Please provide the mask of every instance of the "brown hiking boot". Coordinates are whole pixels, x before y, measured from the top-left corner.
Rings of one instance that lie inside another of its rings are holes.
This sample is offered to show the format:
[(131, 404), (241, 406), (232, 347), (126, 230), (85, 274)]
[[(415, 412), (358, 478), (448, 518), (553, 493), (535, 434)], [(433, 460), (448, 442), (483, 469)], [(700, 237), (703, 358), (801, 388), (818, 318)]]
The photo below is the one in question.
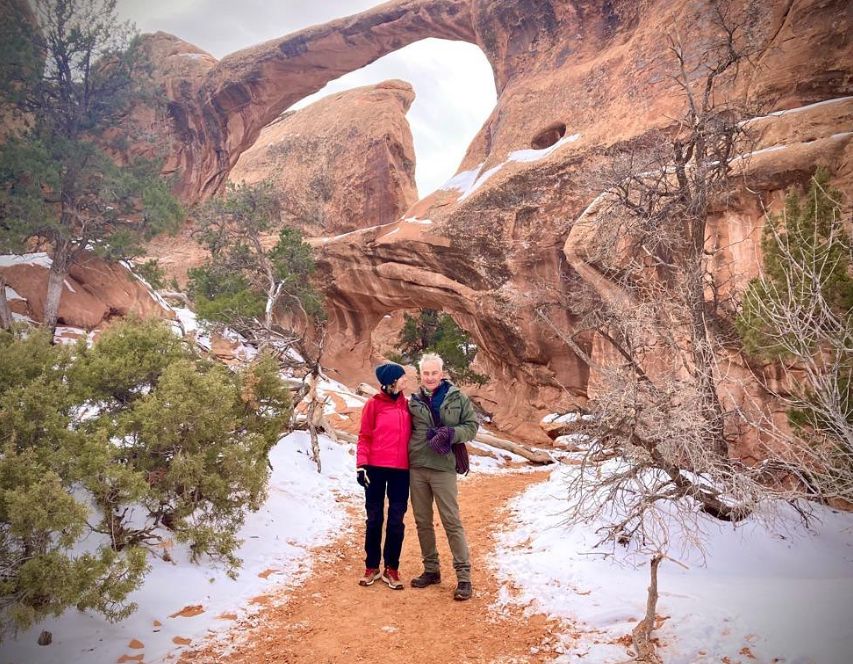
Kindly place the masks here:
[(369, 586), (382, 577), (378, 568), (366, 568), (364, 575), (359, 581), (359, 585), (364, 586)]
[(381, 578), (392, 590), (400, 590), (405, 588), (400, 580), (398, 571), (395, 569), (386, 567)]
[(459, 581), (455, 590), (454, 595), (454, 600), (462, 601), (470, 599), (472, 596), (472, 586), (471, 582), (463, 581)]
[(411, 586), (415, 588), (423, 588), (435, 584), (439, 584), (441, 581), (441, 577), (439, 572), (430, 572), (424, 571), (420, 576), (416, 577), (411, 580)]

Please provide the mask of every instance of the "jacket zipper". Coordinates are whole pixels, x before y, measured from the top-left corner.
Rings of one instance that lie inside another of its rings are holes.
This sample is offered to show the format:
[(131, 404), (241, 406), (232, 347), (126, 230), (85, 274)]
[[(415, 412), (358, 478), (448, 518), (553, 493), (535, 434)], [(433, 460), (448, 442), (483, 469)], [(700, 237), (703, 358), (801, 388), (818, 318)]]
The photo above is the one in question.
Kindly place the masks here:
[[(401, 433), (404, 431), (403, 424), (403, 412), (402, 408), (398, 406), (397, 411), (398, 409), (398, 420), (399, 424), (398, 429)], [(407, 440), (404, 449), (404, 453), (407, 462), (408, 452), (408, 442)], [(399, 450), (402, 446), (398, 445)]]

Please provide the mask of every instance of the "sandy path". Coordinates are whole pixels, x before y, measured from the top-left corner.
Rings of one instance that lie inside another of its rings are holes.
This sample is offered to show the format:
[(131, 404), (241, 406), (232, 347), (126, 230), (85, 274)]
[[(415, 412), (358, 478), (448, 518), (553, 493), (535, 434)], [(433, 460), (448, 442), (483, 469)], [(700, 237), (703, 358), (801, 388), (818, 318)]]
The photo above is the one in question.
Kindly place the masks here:
[(523, 618), (518, 610), (499, 617), (488, 609), (497, 597), (498, 585), (484, 560), (494, 548), (493, 533), (503, 523), (505, 503), (533, 482), (544, 480), (541, 472), (495, 476), (473, 476), (460, 484), (460, 504), (472, 555), (474, 597), (465, 603), (452, 600), (455, 581), (444, 531), (437, 527), (443, 575), (443, 584), (423, 589), (410, 589), (408, 580), (421, 572), (420, 554), (411, 509), (406, 516), (406, 536), (401, 562), (401, 576), (406, 583), (405, 591), (393, 591), (380, 581), (366, 589), (356, 584), (363, 571), (362, 512), (352, 514), (356, 525), (336, 542), (319, 550), (312, 575), (283, 605), (263, 608), (257, 627), (235, 628), (237, 646), (226, 655), (211, 646), (185, 653), (181, 662), (309, 663), (394, 662), (442, 663), (455, 662), (513, 663), (546, 661), (552, 658), (550, 630), (557, 627), (541, 616)]

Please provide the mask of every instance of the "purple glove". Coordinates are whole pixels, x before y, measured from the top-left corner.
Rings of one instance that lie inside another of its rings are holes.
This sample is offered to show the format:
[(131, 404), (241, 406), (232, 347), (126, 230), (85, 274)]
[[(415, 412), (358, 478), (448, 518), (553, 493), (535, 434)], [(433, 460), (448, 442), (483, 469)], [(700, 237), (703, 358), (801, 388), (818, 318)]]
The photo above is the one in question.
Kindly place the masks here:
[(436, 454), (445, 455), (450, 453), (455, 435), (454, 428), (445, 426), (438, 428), (433, 436), (426, 441), (429, 446)]
[(438, 429), (434, 427), (429, 427), (426, 434), (426, 439), (428, 440), (434, 437)]

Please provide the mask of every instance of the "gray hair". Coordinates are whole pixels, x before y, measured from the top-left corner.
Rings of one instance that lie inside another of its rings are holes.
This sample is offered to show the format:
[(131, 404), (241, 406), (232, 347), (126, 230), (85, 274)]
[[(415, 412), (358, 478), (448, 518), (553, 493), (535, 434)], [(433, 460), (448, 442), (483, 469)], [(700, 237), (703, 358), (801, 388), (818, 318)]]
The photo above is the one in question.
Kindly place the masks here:
[(444, 365), (444, 361), (438, 354), (430, 352), (431, 353), (425, 353), (420, 359), (418, 363), (418, 367), (419, 371), (422, 371), (425, 364), (431, 362), (435, 362), (439, 364), (439, 369), (443, 370)]

